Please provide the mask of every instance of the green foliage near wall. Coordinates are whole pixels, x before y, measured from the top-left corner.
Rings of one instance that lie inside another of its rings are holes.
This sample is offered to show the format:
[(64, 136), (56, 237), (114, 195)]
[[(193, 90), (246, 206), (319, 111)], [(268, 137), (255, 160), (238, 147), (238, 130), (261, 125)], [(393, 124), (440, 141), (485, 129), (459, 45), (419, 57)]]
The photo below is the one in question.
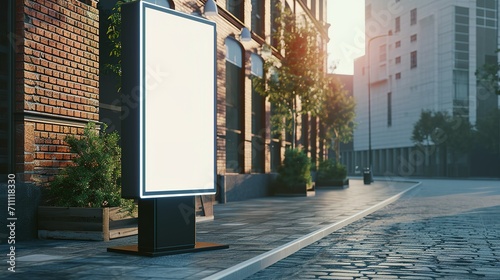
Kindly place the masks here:
[(312, 180), (310, 169), (311, 165), (311, 161), (303, 151), (299, 149), (287, 149), (285, 152), (285, 157), (283, 163), (278, 170), (278, 177), (277, 179), (279, 184), (285, 187), (292, 187), (296, 185), (303, 184), (307, 185), (311, 184)]
[(100, 133), (96, 128), (95, 124), (91, 123), (85, 127), (83, 135), (79, 137), (71, 135), (66, 137), (65, 140), (70, 147), (70, 151), (75, 154), (72, 164), (61, 170), (61, 171), (50, 184), (48, 192), (49, 198), (49, 204), (54, 206), (77, 207), (113, 207), (120, 206), (129, 208), (133, 207), (133, 202), (129, 200), (125, 200), (121, 198), (121, 149), (119, 145), (119, 136), (116, 132), (110, 133), (105, 133), (106, 127), (103, 127)]
[(109, 55), (110, 59), (111, 57), (112, 62), (106, 64), (104, 69), (116, 75), (118, 79), (118, 91), (122, 90), (121, 89), (121, 79), (122, 75), (121, 62), (121, 52), (122, 48), (121, 41), (121, 6), (125, 3), (131, 2), (137, 0), (118, 0), (112, 10), (112, 14), (108, 17), (109, 25), (106, 34), (112, 45)]
[(476, 135), (476, 139), (477, 143), (481, 146), (487, 151), (492, 154), (500, 154), (500, 109), (494, 109), (487, 117), (477, 120), (476, 127), (477, 132)]
[(347, 176), (347, 171), (346, 167), (339, 162), (337, 162), (331, 159), (326, 160), (322, 161), (319, 164), (317, 176), (318, 181), (341, 180), (345, 179)]
[(321, 96), (325, 85), (325, 78), (324, 67), (325, 53), (321, 48), (317, 38), (317, 31), (312, 24), (297, 16), (288, 8), (283, 9), (279, 4), (277, 10), (283, 11), (276, 20), (277, 28), (273, 35), (277, 42), (281, 42), (275, 50), (284, 56), (279, 58), (274, 56), (266, 60), (265, 65), (266, 78), (254, 77), (256, 91), (267, 98), (273, 106), (273, 114), (271, 118), (273, 132), (279, 135), (284, 131), (290, 132), (292, 148), (296, 147), (297, 120), (300, 115), (307, 114), (316, 115), (320, 109)]
[(415, 122), (411, 140), (417, 144), (433, 145), (445, 147), (453, 152), (460, 153), (466, 153), (470, 151), (475, 137), (475, 132), (468, 119), (460, 116), (453, 116), (444, 111), (438, 112), (434, 112), (427, 110), (422, 110), (420, 118), (416, 123)]
[(335, 158), (336, 162), (340, 162), (340, 143), (347, 143), (353, 139), (353, 133), (356, 126), (355, 119), (356, 116), (355, 109), (356, 104), (354, 98), (348, 94), (339, 80), (331, 76), (327, 78), (327, 86), (322, 96), (321, 109), (318, 115), (321, 122), (326, 132), (326, 139), (331, 139), (333, 142), (333, 148), (335, 152)]
[[(476, 75), (478, 85), (480, 86), (489, 92), (500, 96), (500, 64), (497, 62), (493, 63), (489, 62), (479, 67), (475, 72), (475, 77)], [(498, 54), (498, 49), (497, 52)]]

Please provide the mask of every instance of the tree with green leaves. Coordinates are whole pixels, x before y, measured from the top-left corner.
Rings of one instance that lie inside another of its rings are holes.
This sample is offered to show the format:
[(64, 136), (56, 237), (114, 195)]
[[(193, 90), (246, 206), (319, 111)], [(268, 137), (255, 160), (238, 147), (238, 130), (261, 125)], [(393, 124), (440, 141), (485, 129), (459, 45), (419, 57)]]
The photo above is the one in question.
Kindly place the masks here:
[(421, 115), (420, 113), (420, 118), (414, 125), (413, 131), (412, 133), (411, 140), (415, 143), (420, 144), (425, 142), (426, 145), (430, 145), (431, 141), (431, 135), (435, 126), (432, 123), (432, 111), (428, 110), (422, 110)]
[(121, 89), (121, 79), (122, 75), (121, 64), (121, 52), (122, 48), (121, 41), (121, 6), (126, 3), (136, 1), (138, 0), (118, 0), (112, 10), (112, 13), (108, 16), (109, 24), (106, 34), (111, 43), (111, 50), (109, 54), (110, 58), (112, 58), (111, 62), (106, 64), (105, 67), (106, 70), (116, 75), (118, 79), (118, 93)]
[(277, 18), (278, 28), (274, 35), (279, 43), (278, 52), (284, 55), (281, 59), (270, 58), (266, 61), (265, 66), (267, 77), (255, 77), (256, 90), (262, 95), (268, 98), (274, 109), (271, 120), (273, 128), (279, 133), (284, 130), (292, 133), (292, 147), (296, 147), (297, 120), (300, 115), (310, 113), (314, 116), (319, 112), (324, 85), (324, 53), (321, 49), (317, 39), (317, 32), (311, 23), (302, 21), (288, 9), (284, 9), (281, 16)]
[(418, 145), (425, 144), (425, 157), (426, 167), (428, 164), (429, 152), (432, 145), (436, 147), (441, 147), (449, 151), (456, 168), (456, 163), (455, 159), (460, 155), (466, 155), (472, 148), (474, 137), (474, 129), (468, 119), (457, 115), (451, 115), (444, 111), (442, 112), (433, 112), (429, 110), (423, 110), (421, 113), (420, 119), (415, 123), (411, 139), (414, 142)]
[(497, 62), (487, 62), (476, 70), (475, 73), (477, 80), (478, 84), (486, 90), (491, 93), (498, 95), (500, 95), (500, 64)]
[(445, 132), (447, 136), (445, 143), (446, 147), (450, 149), (452, 153), (457, 154), (465, 154), (471, 151), (473, 143), (475, 137), (474, 128), (467, 118), (460, 116), (449, 116), (448, 114), (447, 119), (447, 124), (445, 127)]
[(442, 126), (443, 128), (444, 119), (443, 115), (439, 112), (435, 114), (429, 110), (422, 110), (420, 118), (414, 125), (411, 140), (419, 146), (421, 146), (425, 154), (424, 156), (425, 168), (426, 169), (425, 173), (429, 175), (429, 164), (430, 150), (432, 145), (437, 148), (442, 142), (442, 137), (443, 133)]
[(348, 94), (339, 80), (333, 76), (329, 76), (327, 80), (327, 86), (322, 96), (321, 109), (319, 114), (319, 118), (326, 131), (326, 139), (331, 139), (333, 142), (333, 146), (336, 156), (336, 162), (340, 163), (340, 143), (346, 143), (352, 140), (355, 125), (354, 121), (355, 117), (355, 106), (356, 106), (354, 98)]
[(490, 153), (493, 154), (500, 154), (500, 109), (495, 109), (486, 117), (477, 120), (476, 125), (477, 134), (476, 137), (477, 143)]

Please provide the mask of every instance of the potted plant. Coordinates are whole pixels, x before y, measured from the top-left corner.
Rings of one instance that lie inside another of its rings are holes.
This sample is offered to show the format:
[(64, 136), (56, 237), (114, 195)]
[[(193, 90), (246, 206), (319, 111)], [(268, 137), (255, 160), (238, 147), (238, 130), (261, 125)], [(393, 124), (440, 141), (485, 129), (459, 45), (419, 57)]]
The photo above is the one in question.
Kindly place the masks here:
[(343, 187), (349, 184), (349, 180), (347, 178), (347, 172), (346, 167), (338, 162), (333, 160), (329, 159), (320, 162), (317, 175), (317, 180), (316, 184), (319, 188), (319, 186), (339, 186)]
[(314, 191), (314, 185), (312, 179), (310, 169), (311, 165), (311, 161), (304, 152), (298, 149), (287, 149), (285, 152), (285, 157), (283, 163), (278, 170), (278, 176), (274, 188), (274, 194), (297, 195), (307, 195), (307, 191)]
[(137, 224), (134, 201), (121, 199), (121, 149), (119, 145), (119, 137), (116, 132), (110, 133), (105, 133), (106, 125), (100, 133), (94, 124), (90, 123), (85, 127), (83, 135), (79, 137), (71, 135), (66, 137), (65, 140), (74, 156), (71, 164), (62, 169), (49, 184), (46, 194), (46, 204), (51, 206), (39, 206), (38, 211), (38, 220), (39, 238), (45, 238), (82, 239), (87, 240), (108, 240), (113, 238), (137, 234)]

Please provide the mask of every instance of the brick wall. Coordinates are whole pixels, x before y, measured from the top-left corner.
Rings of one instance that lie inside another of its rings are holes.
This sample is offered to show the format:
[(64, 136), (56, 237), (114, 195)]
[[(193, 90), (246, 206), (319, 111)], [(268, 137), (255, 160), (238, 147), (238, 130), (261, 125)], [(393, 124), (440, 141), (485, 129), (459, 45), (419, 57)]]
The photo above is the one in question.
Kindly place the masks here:
[[(234, 36), (239, 37), (241, 26), (236, 26), (221, 15), (223, 11), (219, 11), (219, 16), (209, 18), (217, 23), (217, 172), (220, 174), (226, 174), (226, 148), (225, 137), (226, 133), (225, 129), (226, 125), (226, 110), (225, 106), (226, 102), (226, 83), (225, 79), (226, 75), (225, 62), (226, 52), (225, 39), (230, 36)], [(251, 169), (251, 160), (252, 156), (251, 143), (251, 81), (248, 74), (250, 73), (250, 51), (257, 50), (260, 46), (256, 41), (242, 43), (245, 55), (244, 59), (245, 75), (243, 87), (245, 88), (245, 92), (243, 100), (244, 108), (244, 130), (242, 134), (243, 138), (243, 147), (239, 150), (243, 155), (242, 169), (244, 173), (249, 173)], [(195, 4), (188, 1), (176, 1), (176, 10), (185, 12), (190, 14), (195, 11), (202, 11), (202, 3), (199, 2)], [(249, 20), (244, 25), (250, 26), (251, 1), (245, 1), (245, 18)], [(226, 4), (225, 1), (217, 1), (218, 6), (224, 8)]]
[[(26, 181), (45, 183), (63, 166), (69, 162), (70, 156), (63, 140), (66, 135), (82, 133), (84, 125), (89, 121), (99, 121), (99, 13), (96, 0), (25, 0), (16, 2), (16, 38), (22, 38), (16, 57), (16, 151), (17, 173), (24, 173)], [(251, 1), (245, 1), (245, 22), (236, 24), (228, 15), (209, 18), (217, 23), (217, 62), (218, 66), (217, 127), (217, 168), (219, 174), (225, 174), (225, 144), (225, 47), (224, 40), (229, 36), (239, 36), (240, 28), (251, 26)], [(245, 74), (244, 85), (245, 90), (244, 103), (243, 160), (243, 173), (249, 173), (251, 169), (252, 146), (251, 141), (251, 79)], [(203, 1), (175, 1), (177, 10), (189, 13), (202, 10)], [(250, 63), (249, 56), (252, 51), (258, 53), (261, 44), (253, 40), (242, 44), (246, 54), (244, 62), (246, 74), (250, 73)], [(265, 7), (266, 12), (265, 33), (270, 35), (270, 0)], [(221, 0), (217, 2), (223, 10), (226, 2)], [(266, 114), (266, 126), (269, 130), (269, 114)], [(266, 161), (265, 171), (270, 172), (269, 161)], [(270, 143), (268, 130), (265, 144)], [(269, 148), (264, 158), (269, 159)], [(262, 39), (270, 41), (270, 37)]]
[[(227, 0), (219, 0), (217, 3), (219, 7), (219, 16), (209, 18), (217, 23), (217, 65), (218, 69), (217, 74), (217, 148), (217, 172), (220, 174), (226, 174), (226, 150), (225, 140), (226, 114), (225, 110), (226, 90), (226, 80), (225, 58), (226, 52), (225, 39), (230, 36), (235, 36), (238, 40), (241, 27), (246, 26), (248, 29), (251, 25), (252, 1), (244, 1), (244, 22), (239, 22), (223, 11), (225, 9)], [(259, 54), (261, 44), (254, 40), (247, 42), (241, 42), (245, 55), (244, 59), (245, 77), (243, 83), (244, 92), (243, 103), (243, 128), (242, 137), (243, 139), (242, 148), (238, 151), (243, 154), (242, 173), (250, 173), (252, 168), (252, 95), (250, 72), (251, 63), (250, 58), (251, 53)], [(266, 173), (271, 172), (270, 157), (270, 126), (269, 102), (266, 102), (266, 112), (265, 116), (266, 120), (265, 159), (265, 164), (264, 168)], [(195, 11), (202, 11), (202, 1), (176, 1), (176, 10), (191, 13)], [(264, 22), (265, 34), (269, 37), (263, 38), (269, 45), (271, 30), (271, 1), (266, 1), (264, 9), (265, 23)], [(289, 7), (295, 7), (297, 14), (302, 16), (305, 12), (302, 6), (296, 3), (292, 0), (288, 0)], [(320, 143), (311, 144), (311, 138), (303, 139), (302, 144), (307, 150), (313, 147), (318, 147)], [(301, 139), (302, 133), (301, 129), (302, 119), (298, 118), (296, 139)], [(316, 159), (319, 155), (319, 149), (314, 151)], [(283, 158), (284, 152), (284, 147), (281, 151), (281, 158)], [(309, 122), (311, 118), (307, 118), (308, 123)]]
[(15, 64), (16, 74), (16, 97), (15, 101), (16, 123), (16, 173), (24, 173), (24, 180), (42, 184), (48, 181), (60, 168), (68, 163), (70, 155), (63, 139), (67, 134), (81, 134), (87, 121), (98, 121), (99, 117), (99, 70), (99, 15), (96, 1), (58, 0), (25, 0), (16, 2), (16, 38), (22, 38), (22, 43), (18, 45)]

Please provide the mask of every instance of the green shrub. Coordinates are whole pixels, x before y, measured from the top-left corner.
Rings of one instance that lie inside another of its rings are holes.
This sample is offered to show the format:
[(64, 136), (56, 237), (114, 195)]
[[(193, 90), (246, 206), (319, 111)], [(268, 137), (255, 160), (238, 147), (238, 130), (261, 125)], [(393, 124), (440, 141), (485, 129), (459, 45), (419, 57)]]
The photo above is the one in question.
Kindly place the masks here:
[(345, 179), (347, 175), (347, 171), (345, 166), (331, 159), (328, 160), (320, 161), (317, 176), (319, 181), (337, 180), (341, 180)]
[(287, 149), (285, 152), (285, 158), (282, 165), (278, 168), (278, 182), (286, 187), (291, 187), (298, 184), (305, 184), (309, 185), (312, 181), (310, 170), (311, 164), (310, 160), (304, 152), (298, 149)]
[(105, 132), (106, 125), (99, 134), (94, 123), (89, 123), (84, 130), (84, 134), (79, 138), (72, 135), (66, 137), (65, 140), (70, 147), (70, 151), (75, 154), (72, 164), (62, 169), (60, 173), (56, 175), (54, 180), (50, 183), (48, 192), (49, 198), (49, 203), (54, 206), (77, 207), (111, 207), (120, 206), (125, 207), (131, 210), (134, 204), (132, 200), (125, 200), (121, 198), (121, 149), (119, 145), (119, 135), (115, 132), (109, 134)]

